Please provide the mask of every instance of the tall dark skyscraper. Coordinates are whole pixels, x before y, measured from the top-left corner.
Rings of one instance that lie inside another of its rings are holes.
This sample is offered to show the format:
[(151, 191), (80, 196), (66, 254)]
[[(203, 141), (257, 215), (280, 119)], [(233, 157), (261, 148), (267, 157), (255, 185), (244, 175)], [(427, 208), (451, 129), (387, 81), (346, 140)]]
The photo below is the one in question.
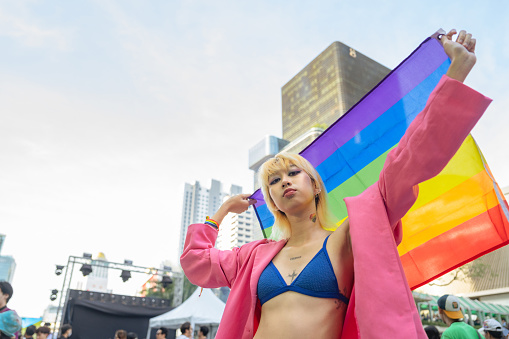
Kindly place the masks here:
[[(318, 127), (327, 128), (356, 103), (391, 71), (387, 68), (359, 52), (340, 42), (334, 42), (287, 83), (282, 88), (282, 111), (283, 139), (292, 142), (301, 137), (313, 127)], [(306, 146), (311, 140), (296, 149), (292, 147), (292, 151), (298, 152)]]

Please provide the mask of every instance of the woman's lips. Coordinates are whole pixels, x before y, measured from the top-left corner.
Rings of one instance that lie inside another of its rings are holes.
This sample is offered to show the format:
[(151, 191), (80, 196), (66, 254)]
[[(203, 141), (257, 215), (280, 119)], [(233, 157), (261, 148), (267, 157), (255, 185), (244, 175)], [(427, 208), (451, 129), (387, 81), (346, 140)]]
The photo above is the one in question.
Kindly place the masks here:
[(294, 195), (296, 191), (297, 190), (293, 189), (289, 188), (290, 189), (286, 189), (284, 192), (283, 196), (285, 197), (289, 197)]

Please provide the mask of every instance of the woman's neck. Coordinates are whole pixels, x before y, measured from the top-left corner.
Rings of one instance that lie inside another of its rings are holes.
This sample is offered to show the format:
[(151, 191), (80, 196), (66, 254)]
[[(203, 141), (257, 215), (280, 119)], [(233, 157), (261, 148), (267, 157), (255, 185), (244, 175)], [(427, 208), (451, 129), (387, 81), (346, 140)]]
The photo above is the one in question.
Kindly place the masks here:
[(287, 242), (287, 246), (300, 246), (304, 244), (308, 244), (324, 231), (320, 224), (320, 223), (316, 216), (316, 209), (312, 208), (302, 212), (297, 215), (287, 215), (289, 221), (291, 226), (291, 235)]

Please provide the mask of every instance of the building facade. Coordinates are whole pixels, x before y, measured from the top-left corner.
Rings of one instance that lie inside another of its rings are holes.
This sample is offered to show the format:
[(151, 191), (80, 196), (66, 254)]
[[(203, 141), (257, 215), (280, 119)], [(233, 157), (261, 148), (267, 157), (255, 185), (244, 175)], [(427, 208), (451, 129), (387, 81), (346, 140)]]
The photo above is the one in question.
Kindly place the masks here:
[(12, 283), (12, 281), (14, 274), (16, 266), (15, 259), (11, 256), (2, 256), (1, 253), (3, 245), (5, 241), (6, 236), (2, 234), (0, 234), (0, 281), (6, 281), (10, 283)]
[(246, 212), (239, 214), (229, 213), (224, 219), (219, 230), (218, 237), (216, 243), (216, 247), (221, 250), (230, 250), (235, 247), (239, 247), (253, 240), (253, 232), (254, 220), (256, 217), (252, 208), (249, 208)]
[(111, 290), (108, 290), (108, 271), (109, 265), (104, 254), (105, 253), (100, 252), (97, 257), (92, 262), (93, 271), (87, 276), (86, 289), (88, 291), (102, 292), (107, 293), (111, 293)]
[[(182, 254), (188, 226), (195, 223), (204, 223), (206, 216), (213, 216), (221, 205), (225, 197), (243, 193), (242, 192), (242, 187), (235, 185), (231, 185), (230, 190), (226, 192), (222, 190), (222, 184), (219, 180), (212, 179), (210, 188), (203, 187), (197, 180), (194, 184), (185, 183), (183, 202), (181, 221), (180, 243), (179, 248), (179, 256)], [(222, 226), (225, 224), (224, 220)]]
[(14, 258), (11, 256), (0, 256), (0, 281), (6, 281), (12, 283), (13, 276), (15, 271), (16, 265)]
[[(384, 78), (391, 70), (341, 42), (334, 42), (282, 87), (282, 115), (283, 139), (291, 142), (300, 137), (313, 127), (319, 127), (325, 130), (345, 113)], [(300, 150), (293, 149), (298, 152), (308, 145), (303, 145)]]

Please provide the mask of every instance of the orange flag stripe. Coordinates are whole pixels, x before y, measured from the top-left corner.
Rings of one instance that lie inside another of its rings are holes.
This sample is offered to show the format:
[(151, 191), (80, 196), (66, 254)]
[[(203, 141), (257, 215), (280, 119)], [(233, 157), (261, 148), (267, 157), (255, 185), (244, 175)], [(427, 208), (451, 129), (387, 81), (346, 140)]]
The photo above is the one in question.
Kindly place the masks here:
[[(493, 184), (491, 180), (484, 171), (465, 181), (439, 197), (416, 210), (409, 212), (402, 220), (405, 232), (404, 237), (398, 248), (400, 256), (442, 234), (498, 205), (499, 202), (493, 189)], [(449, 213), (444, 214), (443, 209), (443, 205), (448, 207)]]

